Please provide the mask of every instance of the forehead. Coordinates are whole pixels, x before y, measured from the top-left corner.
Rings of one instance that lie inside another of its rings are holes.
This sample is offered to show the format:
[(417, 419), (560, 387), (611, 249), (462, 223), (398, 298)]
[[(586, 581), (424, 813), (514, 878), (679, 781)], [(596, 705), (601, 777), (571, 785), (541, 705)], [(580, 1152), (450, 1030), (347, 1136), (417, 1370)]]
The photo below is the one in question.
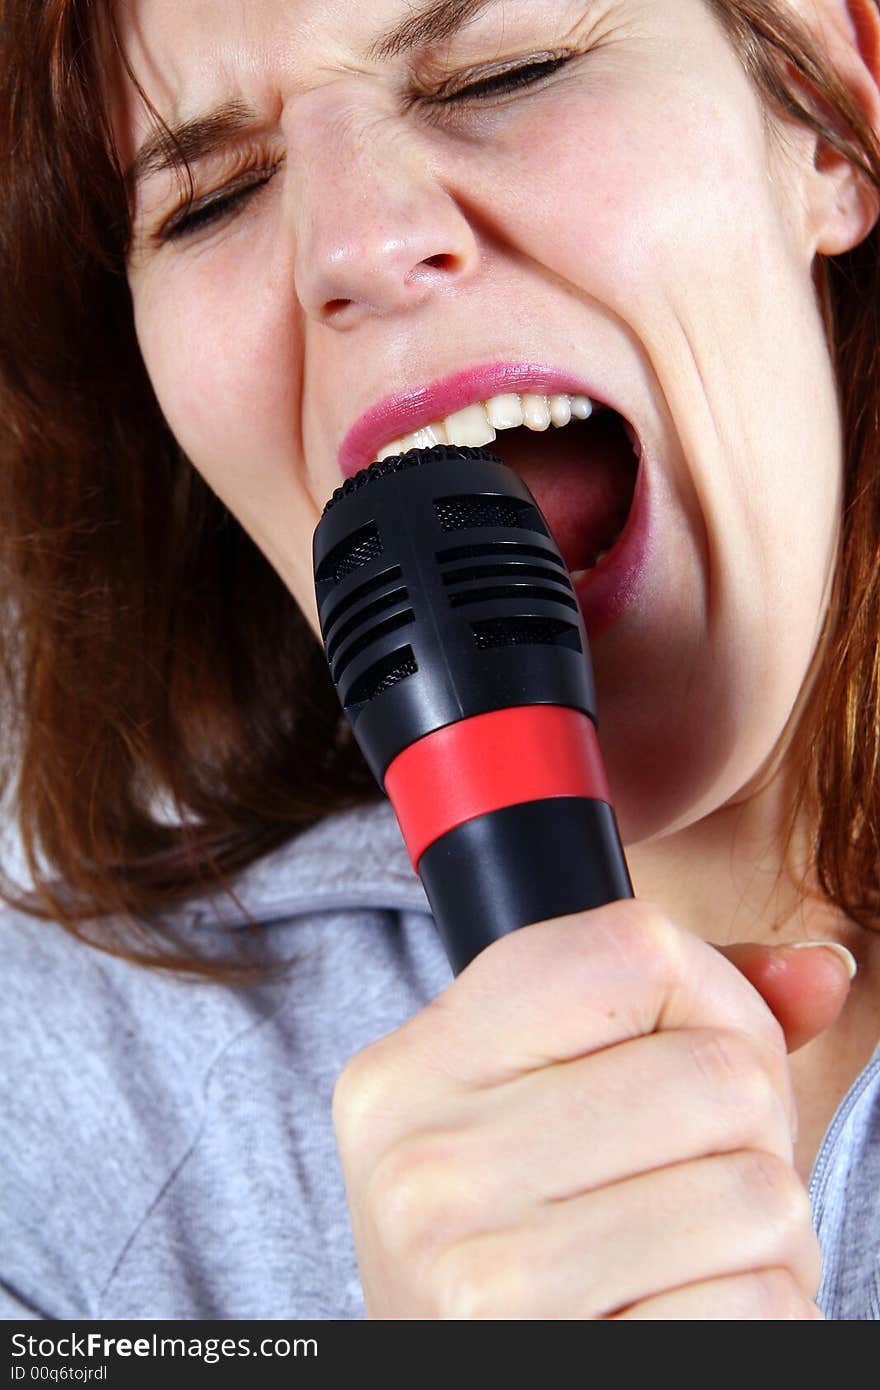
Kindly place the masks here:
[[(240, 97), (256, 102), (281, 75), (291, 90), (321, 74), (375, 72), (414, 48), (429, 49), (451, 42), (466, 47), (503, 34), (505, 42), (534, 29), (546, 20), (559, 30), (608, 5), (608, 0), (185, 0), (127, 0), (113, 7), (114, 25), (124, 56), (149, 99), (167, 121), (185, 118), (215, 102)], [(121, 138), (143, 129), (150, 121), (120, 60), (111, 62), (113, 112)]]

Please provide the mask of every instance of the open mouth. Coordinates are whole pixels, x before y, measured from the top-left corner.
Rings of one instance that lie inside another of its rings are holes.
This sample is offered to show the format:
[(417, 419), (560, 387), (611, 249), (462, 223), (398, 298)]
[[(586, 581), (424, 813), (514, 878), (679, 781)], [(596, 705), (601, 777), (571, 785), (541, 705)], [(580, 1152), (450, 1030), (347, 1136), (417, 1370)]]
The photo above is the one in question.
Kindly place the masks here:
[(587, 420), (572, 419), (566, 427), (537, 434), (523, 427), (501, 432), (490, 448), (527, 484), (547, 522), (567, 566), (575, 582), (598, 565), (615, 546), (624, 529), (632, 507), (639, 465), (639, 447), (633, 430), (615, 410), (598, 406)]
[(508, 393), (474, 404), (384, 446), (377, 458), (445, 443), (489, 448), (527, 484), (544, 516), (575, 582), (602, 563), (622, 534), (633, 505), (641, 451), (635, 429), (616, 411), (585, 396), (557, 394), (548, 396)]

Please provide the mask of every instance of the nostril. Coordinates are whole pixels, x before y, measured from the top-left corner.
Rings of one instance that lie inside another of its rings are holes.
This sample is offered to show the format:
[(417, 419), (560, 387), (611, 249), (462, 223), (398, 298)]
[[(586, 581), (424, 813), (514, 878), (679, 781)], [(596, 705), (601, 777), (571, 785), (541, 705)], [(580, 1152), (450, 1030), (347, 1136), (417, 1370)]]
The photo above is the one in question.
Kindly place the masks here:
[[(369, 245), (346, 247), (344, 255), (337, 249), (303, 274), (303, 288), (317, 290), (311, 311), (305, 298), (303, 303), (307, 310), (318, 315), (322, 322), (341, 328), (351, 328), (364, 312), (383, 314), (418, 306), (435, 290), (454, 281), (467, 270), (467, 259), (454, 249), (419, 258), (418, 249), (399, 241), (376, 248)], [(325, 298), (318, 298), (321, 290), (350, 291)]]

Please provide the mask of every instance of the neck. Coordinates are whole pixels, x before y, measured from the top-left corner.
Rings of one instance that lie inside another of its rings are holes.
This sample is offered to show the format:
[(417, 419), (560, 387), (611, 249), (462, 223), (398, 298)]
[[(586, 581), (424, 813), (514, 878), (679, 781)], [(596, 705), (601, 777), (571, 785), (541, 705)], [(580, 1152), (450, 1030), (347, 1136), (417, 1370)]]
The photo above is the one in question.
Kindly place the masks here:
[(765, 787), (673, 834), (628, 847), (626, 852), (636, 896), (656, 903), (680, 925), (715, 945), (748, 940), (770, 945), (816, 938), (816, 928), (829, 929), (836, 941), (848, 922), (844, 914), (819, 896), (810, 864), (809, 835), (803, 816), (789, 838), (787, 823), (794, 789), (780, 771)]
[(792, 1057), (791, 1068), (800, 1117), (796, 1164), (805, 1182), (823, 1136), (841, 1099), (872, 1055), (880, 1033), (880, 932), (861, 927), (820, 893), (811, 863), (809, 829), (803, 816), (788, 839), (787, 828), (788, 808), (792, 805), (791, 790), (780, 775), (763, 790), (670, 836), (626, 848), (635, 894), (659, 905), (676, 923), (718, 946), (746, 941), (772, 946), (798, 941), (835, 941), (847, 946), (858, 961), (858, 973), (838, 1021)]

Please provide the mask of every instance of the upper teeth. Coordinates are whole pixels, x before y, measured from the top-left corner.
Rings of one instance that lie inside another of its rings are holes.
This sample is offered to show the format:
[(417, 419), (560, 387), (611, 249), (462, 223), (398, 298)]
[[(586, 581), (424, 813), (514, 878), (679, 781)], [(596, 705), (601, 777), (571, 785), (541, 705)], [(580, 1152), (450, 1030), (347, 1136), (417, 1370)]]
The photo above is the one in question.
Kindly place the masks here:
[(473, 404), (387, 444), (377, 454), (377, 461), (415, 449), (424, 449), (444, 444), (479, 447), (495, 441), (497, 431), (523, 426), (534, 431), (545, 431), (552, 423), (557, 429), (567, 425), (572, 418), (584, 420), (590, 417), (594, 408), (593, 402), (585, 395), (554, 394), (550, 395), (507, 393)]

